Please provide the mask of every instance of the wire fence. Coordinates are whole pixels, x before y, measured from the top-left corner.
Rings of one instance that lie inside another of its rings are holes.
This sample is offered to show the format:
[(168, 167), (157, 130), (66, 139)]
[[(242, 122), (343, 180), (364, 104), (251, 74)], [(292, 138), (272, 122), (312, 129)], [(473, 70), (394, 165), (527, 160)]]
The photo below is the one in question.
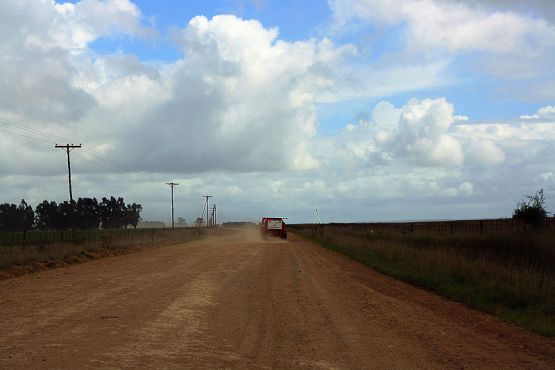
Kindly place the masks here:
[(37, 230), (17, 232), (0, 232), (0, 247), (19, 247), (23, 248), (30, 247), (45, 247), (51, 244), (76, 244), (97, 242), (107, 246), (118, 240), (142, 239), (149, 238), (153, 239), (163, 236), (167, 236), (178, 233), (188, 233), (195, 232), (196, 228), (178, 228), (174, 229), (168, 228), (142, 228), (138, 229), (109, 229), (79, 230)]
[[(313, 230), (313, 234), (322, 232), (324, 228), (332, 227), (334, 225), (340, 225), (345, 226), (350, 225), (354, 227), (364, 227), (369, 232), (425, 233), (438, 234), (471, 234), (480, 235), (503, 234), (518, 234), (525, 233), (533, 228), (523, 220), (512, 219), (494, 219), (472, 220), (444, 221), (408, 222), (373, 222), (365, 223), (325, 224), (321, 225), (313, 224), (304, 224), (294, 225), (294, 227), (311, 227)], [(548, 231), (550, 230), (555, 231), (555, 218), (545, 218), (543, 226), (543, 230)]]

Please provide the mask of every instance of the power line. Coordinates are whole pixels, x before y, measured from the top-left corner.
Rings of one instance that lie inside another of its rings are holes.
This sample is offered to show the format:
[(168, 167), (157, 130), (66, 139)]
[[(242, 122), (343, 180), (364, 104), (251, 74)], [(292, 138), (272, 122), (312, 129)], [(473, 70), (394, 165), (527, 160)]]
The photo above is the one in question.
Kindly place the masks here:
[(101, 167), (106, 170), (110, 171), (114, 169), (107, 166), (105, 166), (102, 162), (91, 159), (87, 157), (76, 152), (76, 153), (73, 154), (97, 166)]
[[(95, 158), (91, 158), (87, 156), (75, 152), (74, 154), (82, 159), (87, 161), (91, 163), (108, 171), (108, 174), (114, 170), (113, 166), (111, 167), (107, 166), (104, 161), (96, 160)], [(144, 178), (140, 178), (136, 175), (131, 173), (123, 172), (121, 174), (129, 176), (135, 178), (143, 179)], [(150, 181), (149, 179), (145, 178), (144, 179), (145, 180)]]
[[(138, 175), (139, 171), (134, 171), (128, 170), (122, 165), (120, 165), (116, 162), (105, 157), (102, 157), (99, 155), (94, 154), (91, 150), (86, 147), (83, 147), (84, 151), (89, 155), (95, 158), (93, 159), (86, 158), (82, 156), (80, 156), (90, 161), (96, 160), (99, 164), (100, 162), (105, 163), (127, 175), (145, 181), (150, 181), (150, 179), (144, 176)], [(109, 169), (108, 167), (103, 166), (104, 168)]]
[(122, 164), (105, 156), (104, 156), (96, 151), (88, 147), (85, 147), (84, 150), (90, 154), (94, 156), (100, 160), (104, 161), (117, 168), (123, 171), (128, 172), (135, 173), (142, 172)]
[(5, 132), (18, 136), (30, 139), (48, 143), (51, 144), (55, 144), (55, 142), (54, 141), (50, 141), (43, 139), (29, 136), (19, 133), (18, 133), (1, 128), (0, 129), (1, 131)]
[[(69, 142), (79, 142), (82, 140), (76, 140), (56, 135), (39, 130), (27, 125), (2, 117), (0, 117), (0, 123), (16, 129), (22, 130), (41, 137), (43, 138), (34, 137), (11, 131), (4, 129), (0, 129), (11, 134), (30, 139), (45, 142), (52, 144), (56, 144), (54, 141), (50, 141), (47, 139), (52, 139), (61, 140)], [(142, 172), (122, 164), (101, 154), (89, 146), (83, 145), (82, 149), (95, 158), (106, 163), (122, 172), (135, 177), (140, 178), (143, 180), (149, 181), (151, 180), (144, 177), (139, 176), (136, 174)]]
[[(96, 159), (92, 159), (77, 153), (73, 154), (83, 159), (88, 161), (109, 171), (114, 169), (117, 169), (126, 175), (146, 181), (150, 181), (150, 179), (144, 176), (140, 176), (135, 173), (130, 172), (123, 168), (117, 166), (116, 162), (106, 159), (100, 158), (100, 157), (91, 152), (93, 151), (82, 145), (82, 149), (88, 154), (92, 156), (96, 157)], [(4, 132), (21, 137), (50, 144), (56, 144), (56, 142), (47, 140), (40, 138), (34, 137), (11, 131), (0, 127), (0, 131)], [(108, 163), (111, 167), (106, 166), (101, 163)]]
[(71, 142), (72, 141), (74, 142), (79, 141), (55, 135), (36, 129), (24, 124), (2, 117), (0, 117), (0, 123), (23, 130), (29, 131), (36, 135), (38, 135), (52, 139), (67, 141)]

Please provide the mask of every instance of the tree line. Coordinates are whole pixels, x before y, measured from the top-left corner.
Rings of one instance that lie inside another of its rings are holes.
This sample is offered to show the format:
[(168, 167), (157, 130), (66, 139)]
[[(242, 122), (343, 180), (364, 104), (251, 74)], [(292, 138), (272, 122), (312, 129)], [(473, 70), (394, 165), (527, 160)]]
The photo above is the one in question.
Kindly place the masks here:
[(5, 203), (0, 205), (0, 231), (24, 231), (33, 229), (50, 230), (81, 229), (102, 229), (126, 228), (130, 225), (136, 227), (141, 220), (140, 213), (143, 207), (137, 203), (125, 204), (123, 197), (116, 198), (112, 196), (99, 201), (95, 198), (81, 198), (72, 202), (66, 201), (59, 203), (45, 200), (39, 204), (34, 209), (22, 199), (19, 205)]

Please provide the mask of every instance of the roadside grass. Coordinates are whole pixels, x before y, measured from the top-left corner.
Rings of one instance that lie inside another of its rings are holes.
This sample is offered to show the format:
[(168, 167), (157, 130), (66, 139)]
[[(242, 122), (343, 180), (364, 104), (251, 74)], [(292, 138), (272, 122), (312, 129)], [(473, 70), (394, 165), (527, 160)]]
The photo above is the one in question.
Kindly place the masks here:
[(340, 252), (385, 274), (431, 291), (489, 313), (545, 336), (555, 336), (555, 235), (551, 232), (520, 235), (450, 235), (386, 233), (376, 233), (363, 225), (321, 225), (318, 233), (314, 233), (312, 228), (292, 225), (290, 229), (330, 249)]
[[(12, 276), (45, 268), (61, 266), (65, 264), (78, 263), (93, 259), (111, 255), (115, 255), (141, 249), (168, 245), (201, 238), (210, 235), (221, 235), (233, 231), (217, 228), (210, 229), (200, 228), (179, 228), (175, 229), (161, 229), (133, 230), (126, 232), (119, 230), (112, 231), (106, 230), (92, 238), (74, 237), (72, 241), (62, 241), (54, 239), (48, 240), (49, 232), (39, 238), (35, 236), (41, 243), (28, 243), (24, 248), (19, 241), (14, 245), (0, 245), (0, 278)], [(75, 235), (85, 235), (86, 231), (77, 231)]]

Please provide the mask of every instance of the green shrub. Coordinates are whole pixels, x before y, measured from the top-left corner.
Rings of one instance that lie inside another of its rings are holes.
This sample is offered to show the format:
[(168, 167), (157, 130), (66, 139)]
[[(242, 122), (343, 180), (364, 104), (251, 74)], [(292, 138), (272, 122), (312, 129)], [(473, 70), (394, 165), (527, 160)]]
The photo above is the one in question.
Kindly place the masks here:
[(547, 215), (547, 211), (545, 209), (545, 199), (543, 187), (533, 195), (526, 196), (527, 200), (524, 200), (518, 203), (516, 208), (513, 213), (513, 217), (524, 221), (533, 226), (537, 227), (543, 225), (545, 219)]

